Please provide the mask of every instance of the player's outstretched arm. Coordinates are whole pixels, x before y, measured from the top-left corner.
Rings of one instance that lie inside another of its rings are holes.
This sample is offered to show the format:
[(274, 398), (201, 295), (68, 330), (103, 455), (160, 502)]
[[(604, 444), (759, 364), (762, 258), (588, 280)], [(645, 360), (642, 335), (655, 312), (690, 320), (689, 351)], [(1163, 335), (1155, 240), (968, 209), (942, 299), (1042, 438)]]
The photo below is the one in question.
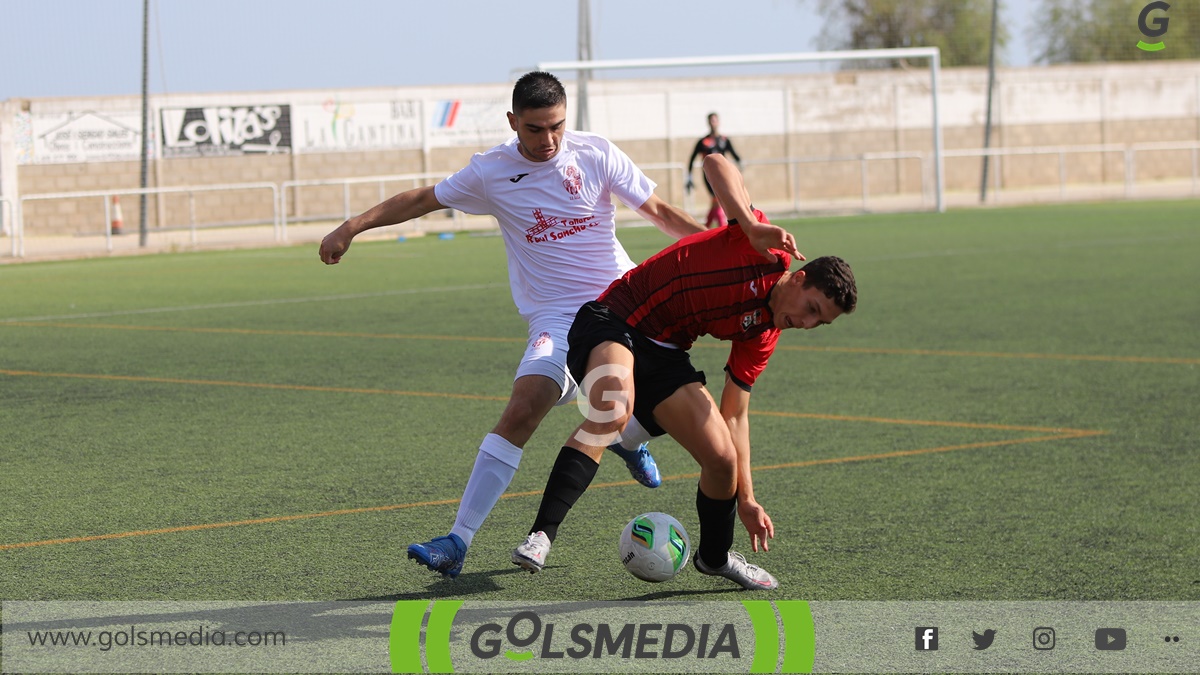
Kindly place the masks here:
[(641, 216), (655, 225), (659, 229), (676, 240), (694, 234), (705, 231), (704, 227), (695, 221), (691, 216), (681, 209), (668, 203), (653, 194), (637, 211)]
[(765, 509), (755, 500), (750, 462), (750, 438), (748, 413), (750, 394), (733, 382), (727, 372), (720, 404), (721, 414), (728, 428), (737, 451), (737, 511), (749, 534), (753, 551), (758, 551), (760, 543), (763, 551), (769, 550), (768, 540), (774, 538), (773, 522)]
[(396, 195), (362, 213), (347, 220), (323, 239), (319, 251), (320, 258), (324, 263), (332, 265), (338, 263), (349, 247), (354, 237), (364, 231), (375, 228), (405, 222), (445, 207), (437, 201), (432, 185), (407, 191)]
[(771, 263), (778, 259), (769, 249), (783, 250), (802, 262), (806, 258), (798, 251), (793, 235), (781, 228), (773, 225), (760, 223), (753, 214), (750, 197), (741, 174), (731, 162), (718, 154), (705, 156), (703, 166), (705, 174), (727, 216), (737, 220), (753, 247)]

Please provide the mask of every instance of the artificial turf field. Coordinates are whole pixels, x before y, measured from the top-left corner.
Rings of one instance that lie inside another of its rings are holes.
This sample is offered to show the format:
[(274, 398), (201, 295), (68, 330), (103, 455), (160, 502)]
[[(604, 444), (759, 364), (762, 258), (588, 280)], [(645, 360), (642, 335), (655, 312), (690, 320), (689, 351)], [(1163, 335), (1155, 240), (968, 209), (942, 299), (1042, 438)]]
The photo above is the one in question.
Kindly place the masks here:
[[(446, 533), (481, 439), (502, 411), (525, 340), (523, 323), (512, 306), (499, 236), (354, 244), (340, 266), (320, 265), (314, 246), (0, 266), (0, 600), (248, 599), (738, 599), (734, 585), (686, 570), (668, 584), (648, 585), (623, 572), (616, 555), (617, 535), (630, 517), (652, 510), (671, 512), (695, 535), (695, 462), (665, 438), (651, 445), (667, 480), (653, 492), (634, 484), (611, 455), (559, 534), (545, 572), (531, 577), (508, 562), (533, 517), (550, 464), (580, 417), (573, 405), (553, 410), (526, 448), (521, 471), (477, 537), (460, 578), (445, 581), (405, 558), (405, 545)], [(777, 527), (770, 553), (751, 554), (740, 522), (734, 546), (780, 577), (776, 600), (1200, 600), (1200, 204), (1193, 202), (1071, 205), (786, 221), (807, 257), (836, 253), (852, 263), (859, 283), (859, 310), (818, 331), (788, 331), (753, 393), (751, 418), (756, 492)], [(633, 259), (641, 260), (668, 243), (651, 227), (619, 232)], [(719, 391), (726, 348), (706, 339), (692, 353)]]

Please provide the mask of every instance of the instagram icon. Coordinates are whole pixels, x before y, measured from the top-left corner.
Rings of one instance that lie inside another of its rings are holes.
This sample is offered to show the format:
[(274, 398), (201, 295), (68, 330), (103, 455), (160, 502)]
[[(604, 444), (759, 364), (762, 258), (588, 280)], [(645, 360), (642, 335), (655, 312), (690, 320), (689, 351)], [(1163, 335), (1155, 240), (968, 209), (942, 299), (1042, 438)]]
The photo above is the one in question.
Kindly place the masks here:
[(1038, 627), (1033, 630), (1033, 645), (1036, 650), (1051, 650), (1055, 648), (1056, 637), (1054, 628), (1050, 627)]

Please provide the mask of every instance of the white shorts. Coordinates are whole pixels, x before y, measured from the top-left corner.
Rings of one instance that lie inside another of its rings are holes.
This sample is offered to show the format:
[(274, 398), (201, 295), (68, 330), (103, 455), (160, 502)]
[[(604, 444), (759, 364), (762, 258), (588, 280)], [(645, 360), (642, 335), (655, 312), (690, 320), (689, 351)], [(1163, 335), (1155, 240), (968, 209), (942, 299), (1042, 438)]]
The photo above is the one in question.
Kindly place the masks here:
[(514, 380), (527, 375), (541, 375), (549, 378), (558, 384), (562, 393), (555, 406), (574, 402), (577, 392), (577, 386), (566, 365), (568, 348), (567, 334), (574, 319), (574, 315), (562, 314), (533, 317), (529, 323), (529, 337), (526, 350), (518, 367)]

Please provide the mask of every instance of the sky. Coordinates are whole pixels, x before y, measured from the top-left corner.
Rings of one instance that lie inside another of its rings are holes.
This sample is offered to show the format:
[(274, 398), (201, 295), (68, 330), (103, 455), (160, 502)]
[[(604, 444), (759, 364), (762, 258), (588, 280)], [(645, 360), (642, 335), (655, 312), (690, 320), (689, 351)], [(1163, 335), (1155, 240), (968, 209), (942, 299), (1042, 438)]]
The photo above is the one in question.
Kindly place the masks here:
[[(543, 62), (577, 59), (577, 2), (566, 0), (151, 0), (149, 88), (152, 94), (500, 83)], [(138, 94), (141, 90), (142, 0), (0, 0), (0, 21), (6, 29), (0, 44), (0, 99)], [(813, 0), (592, 0), (594, 59), (609, 59), (729, 55), (816, 51), (823, 21)], [(1001, 0), (1002, 14), (1010, 27), (1011, 41), (1001, 58), (1006, 65), (1030, 65), (1024, 40), (1035, 0)], [(726, 67), (707, 71), (670, 71), (670, 75), (734, 75), (749, 71)]]

